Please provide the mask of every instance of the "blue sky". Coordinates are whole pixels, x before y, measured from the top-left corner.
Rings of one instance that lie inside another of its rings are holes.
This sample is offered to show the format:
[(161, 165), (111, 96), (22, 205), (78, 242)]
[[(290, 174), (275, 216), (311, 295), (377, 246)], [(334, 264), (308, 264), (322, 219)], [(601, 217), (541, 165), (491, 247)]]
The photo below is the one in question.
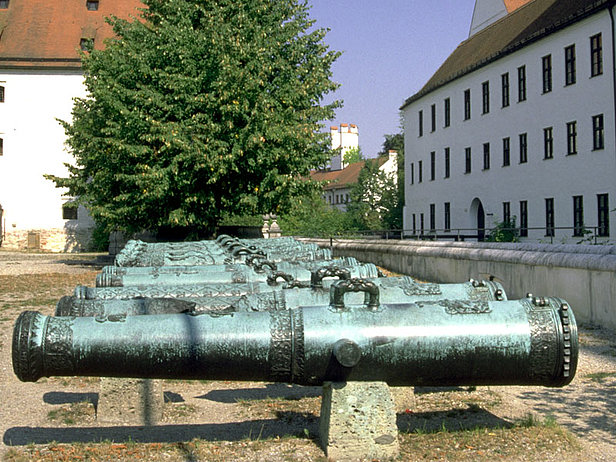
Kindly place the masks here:
[(342, 85), (334, 97), (344, 100), (344, 107), (337, 110), (336, 117), (328, 126), (343, 123), (358, 124), (360, 148), (365, 156), (374, 157), (381, 149), (384, 135), (400, 132), (399, 108), (406, 99), (420, 89), (458, 44), (468, 37), (475, 0), (310, 0), (311, 5), (310, 16), (315, 19), (317, 27), (331, 29), (324, 40), (331, 49), (344, 52), (333, 67), (333, 80)]

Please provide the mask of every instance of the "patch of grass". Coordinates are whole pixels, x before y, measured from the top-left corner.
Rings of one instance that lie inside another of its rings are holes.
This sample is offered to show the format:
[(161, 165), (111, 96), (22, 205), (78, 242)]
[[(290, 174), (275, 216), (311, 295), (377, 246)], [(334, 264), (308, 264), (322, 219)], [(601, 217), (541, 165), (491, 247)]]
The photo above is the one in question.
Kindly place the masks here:
[(47, 417), (49, 421), (62, 423), (66, 425), (74, 425), (82, 423), (87, 420), (93, 420), (95, 412), (93, 404), (87, 401), (67, 404), (57, 409), (49, 410)]
[(599, 383), (603, 383), (603, 381), (607, 378), (616, 377), (616, 371), (612, 372), (603, 372), (593, 373), (585, 375), (585, 378), (587, 378), (591, 379), (591, 381)]
[(195, 413), (197, 409), (194, 405), (182, 403), (166, 403), (165, 410), (166, 418), (179, 419), (187, 417)]
[(554, 420), (541, 421), (533, 417), (525, 420), (521, 425), (510, 428), (482, 428), (460, 431), (451, 431), (443, 426), (440, 431), (429, 433), (419, 431), (411, 434), (400, 434), (402, 460), (425, 461), (423, 460), (466, 461), (519, 460), (520, 450), (524, 450), (525, 460), (543, 460), (556, 453), (570, 454), (571, 458), (563, 458), (563, 460), (579, 460), (580, 445), (571, 434), (556, 424)]

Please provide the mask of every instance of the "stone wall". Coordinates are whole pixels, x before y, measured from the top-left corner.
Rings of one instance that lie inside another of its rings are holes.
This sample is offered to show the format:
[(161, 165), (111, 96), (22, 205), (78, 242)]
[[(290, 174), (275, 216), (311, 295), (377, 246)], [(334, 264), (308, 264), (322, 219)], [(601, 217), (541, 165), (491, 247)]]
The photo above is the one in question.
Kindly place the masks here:
[[(616, 298), (616, 246), (525, 244), (405, 241), (393, 240), (332, 240), (333, 256), (353, 256), (359, 260), (376, 264), (392, 271), (410, 275), (416, 278), (441, 283), (454, 283), (466, 281), (470, 278), (481, 279), (491, 279), (502, 283), (509, 299), (520, 299), (531, 293), (536, 296), (555, 296), (568, 300), (579, 322), (601, 325), (616, 330), (616, 307), (613, 302)], [(330, 247), (330, 240), (301, 239), (325, 247)]]
[(76, 227), (67, 227), (65, 228), (43, 229), (19, 230), (12, 231), (7, 229), (2, 242), (2, 248), (18, 250), (36, 250), (54, 252), (77, 252), (90, 250), (92, 228)]

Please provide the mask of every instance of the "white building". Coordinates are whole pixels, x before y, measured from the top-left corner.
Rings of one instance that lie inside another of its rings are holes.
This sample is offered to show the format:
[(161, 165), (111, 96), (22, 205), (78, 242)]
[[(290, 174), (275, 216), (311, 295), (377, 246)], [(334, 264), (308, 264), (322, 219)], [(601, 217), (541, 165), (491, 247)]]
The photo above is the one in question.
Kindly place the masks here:
[(43, 0), (0, 0), (0, 240), (3, 248), (34, 248), (57, 251), (81, 249), (86, 246), (93, 223), (84, 209), (75, 210), (70, 205), (70, 198), (63, 197), (63, 191), (56, 188), (54, 183), (43, 178), (44, 173), (65, 177), (68, 173), (64, 163), (71, 163), (74, 159), (66, 152), (64, 131), (57, 119), (70, 121), (73, 98), (85, 96), (79, 50), (92, 45), (101, 49), (104, 40), (113, 34), (103, 18), (112, 14), (126, 18), (139, 14), (135, 8), (144, 6), (137, 0), (99, 0), (60, 2), (51, 2)]
[(330, 126), (331, 148), (338, 153), (332, 157), (329, 166), (331, 170), (339, 170), (344, 169), (347, 165), (344, 161), (344, 157), (347, 152), (352, 149), (359, 149), (359, 135), (357, 125), (343, 123), (339, 126)]
[[(484, 228), (515, 217), (522, 236), (529, 239), (555, 242), (580, 240), (586, 229), (595, 230), (604, 242), (610, 237), (610, 210), (616, 203), (615, 113), (614, 28), (614, 2), (583, 0), (534, 0), (480, 28), (471, 28), (471, 36), (460, 44), (422, 89), (407, 100), (401, 109), (405, 122), (405, 200), (404, 227), (407, 233), (435, 230), (442, 234), (461, 228)], [(490, 16), (477, 11), (478, 7), (504, 3), (500, 0), (478, 0), (474, 18)]]

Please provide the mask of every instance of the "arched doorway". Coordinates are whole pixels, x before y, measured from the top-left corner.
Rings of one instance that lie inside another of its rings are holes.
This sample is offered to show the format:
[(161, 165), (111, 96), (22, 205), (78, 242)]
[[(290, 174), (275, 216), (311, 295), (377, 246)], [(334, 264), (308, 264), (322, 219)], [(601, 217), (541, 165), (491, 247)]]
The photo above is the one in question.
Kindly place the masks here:
[(472, 201), (470, 209), (471, 226), (476, 227), (477, 231), (478, 241), (483, 241), (485, 238), (485, 214), (483, 206), (481, 200), (478, 198), (476, 198)]

